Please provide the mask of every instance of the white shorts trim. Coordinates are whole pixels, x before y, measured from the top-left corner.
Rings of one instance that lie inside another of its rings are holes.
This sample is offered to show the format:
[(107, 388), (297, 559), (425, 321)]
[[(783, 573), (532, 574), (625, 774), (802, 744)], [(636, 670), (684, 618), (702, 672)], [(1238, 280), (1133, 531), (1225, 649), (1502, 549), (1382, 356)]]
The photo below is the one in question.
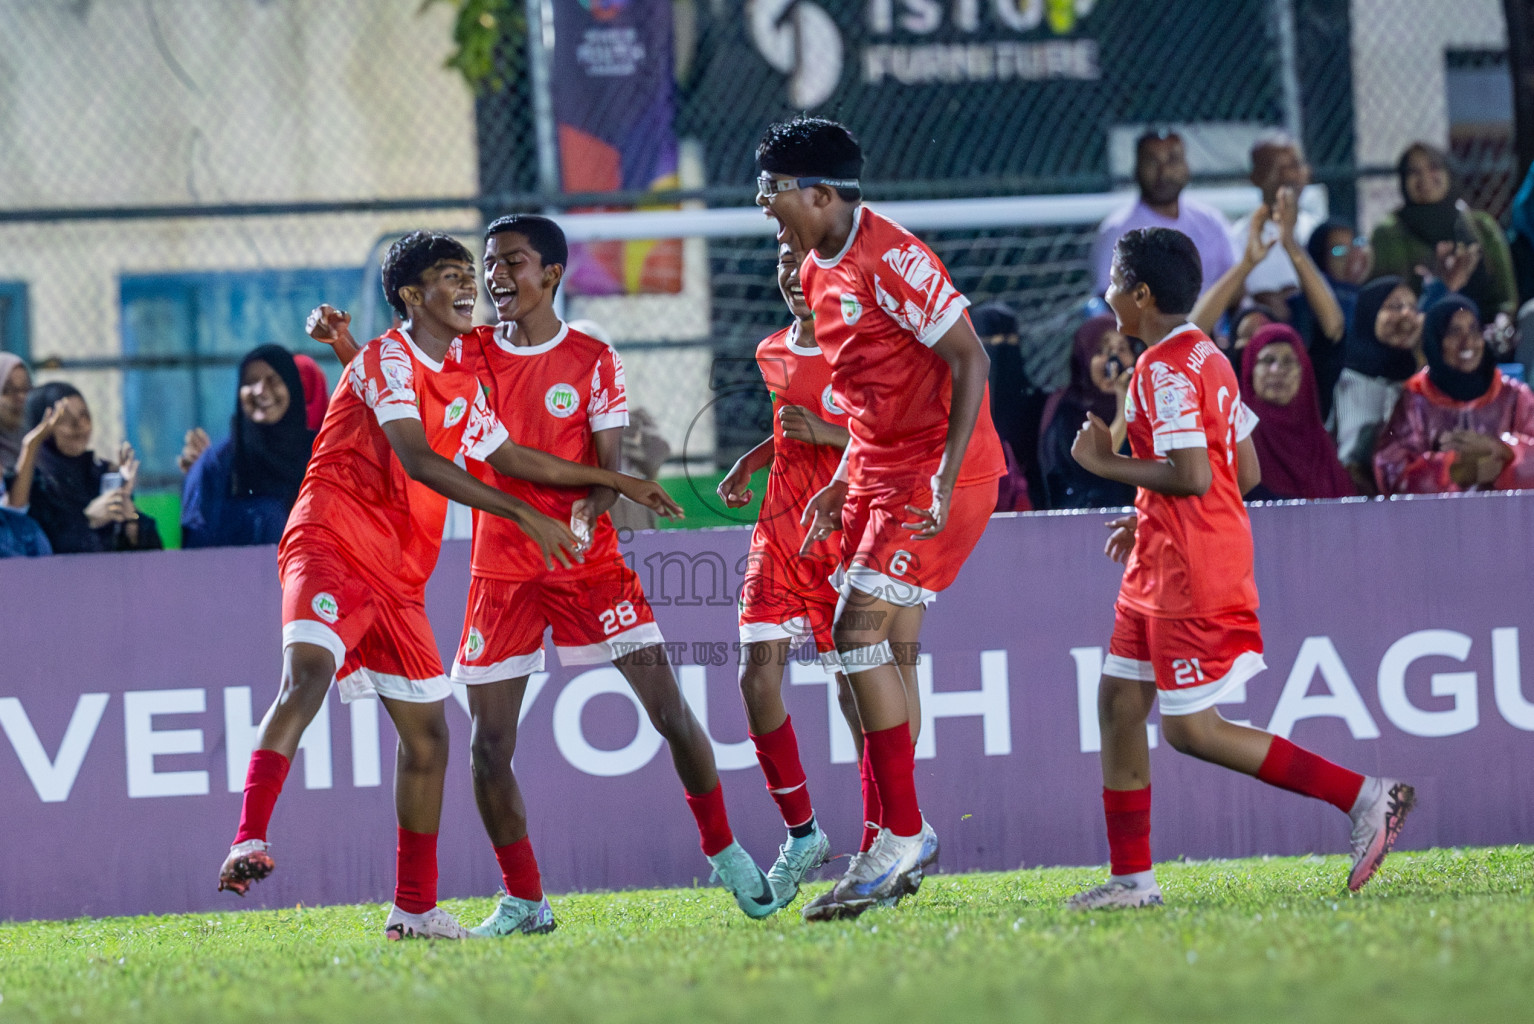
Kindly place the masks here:
[(840, 592), (846, 597), (849, 590), (856, 590), (900, 607), (930, 606), (936, 599), (939, 592), (927, 590), (915, 584), (895, 579), (868, 566), (854, 565), (847, 570)]
[(813, 632), (807, 616), (797, 616), (780, 623), (752, 622), (739, 624), (739, 635), (741, 644), (748, 644), (786, 639), (793, 641), (802, 641), (813, 636)]
[(545, 654), (541, 646), (537, 651), (485, 665), (468, 665), (457, 659), (452, 665), (449, 676), (451, 682), (472, 685), (488, 683), (525, 676), (543, 670), (545, 666)]
[(282, 641), (283, 649), (298, 643), (310, 644), (327, 649), (334, 657), (337, 672), (345, 661), (346, 649), (345, 644), (336, 632), (325, 624), (311, 620), (295, 620), (284, 625), (282, 631)]
[(846, 674), (838, 651), (833, 649), (819, 654), (819, 662), (825, 672), (833, 675), (838, 673)]
[(1158, 691), (1158, 708), (1163, 716), (1190, 715), (1212, 707), (1235, 688), (1244, 684), (1267, 667), (1261, 654), (1254, 651), (1245, 651), (1235, 659), (1229, 672), (1221, 679), (1193, 687)]
[(1154, 666), (1148, 661), (1141, 661), (1110, 654), (1103, 661), (1102, 674), (1106, 676), (1134, 681), (1155, 682)]
[(404, 677), (377, 672), (366, 668), (360, 668), (338, 681), (337, 685), (342, 701), (347, 704), (357, 700), (384, 697), (411, 703), (431, 703), (440, 701), (452, 695), (452, 687), (446, 675), (440, 675), (424, 680), (411, 680)]
[(598, 643), (582, 646), (568, 647), (556, 645), (556, 651), (561, 666), (568, 667), (607, 663), (645, 647), (664, 643), (664, 639), (657, 623), (647, 621)]
[(896, 663), (889, 640), (883, 640), (876, 644), (850, 649), (840, 653), (839, 662), (844, 673), (849, 675), (874, 669), (886, 664)]

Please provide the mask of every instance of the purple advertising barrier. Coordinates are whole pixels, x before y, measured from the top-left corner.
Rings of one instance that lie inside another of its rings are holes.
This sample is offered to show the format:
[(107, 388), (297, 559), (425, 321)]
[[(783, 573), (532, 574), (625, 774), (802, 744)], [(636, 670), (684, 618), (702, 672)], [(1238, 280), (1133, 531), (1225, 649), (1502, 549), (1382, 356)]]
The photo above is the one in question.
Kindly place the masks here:
[[(216, 871), (236, 827), (248, 746), (279, 679), (279, 594), (272, 548), (69, 557), (0, 563), (0, 608), (7, 634), (0, 690), (0, 920), (388, 900), (393, 881), (392, 732), (375, 701), (344, 705), (334, 696), (306, 739), (271, 825), (278, 870), (244, 901), (215, 892)], [(1403, 846), (1527, 842), (1534, 838), (1534, 684), (1521, 680), (1534, 643), (1529, 549), (1534, 542), (1534, 495), (1490, 495), (1462, 498), (1261, 507), (1252, 510), (1268, 667), (1222, 710), (1361, 770), (1407, 777), (1420, 794)], [(954, 587), (931, 608), (922, 639), (923, 725), (916, 764), (922, 807), (942, 838), (942, 871), (1105, 862), (1094, 697), (1120, 570), (1101, 555), (1107, 513), (997, 516)], [(706, 882), (708, 870), (668, 756), (611, 668), (560, 669), (551, 652), (549, 673), (532, 678), (515, 764), (530, 808), (531, 835), (550, 891)], [(748, 744), (737, 688), (735, 595), (749, 535), (733, 530), (640, 534), (628, 548), (666, 633), (685, 693), (713, 737), (733, 826), (765, 866), (784, 832)], [(1345, 851), (1348, 821), (1334, 809), (1183, 757), (1160, 743), (1154, 753), (1154, 851), (1158, 858)], [(816, 664), (791, 662), (784, 683), (817, 812), (840, 852), (853, 849), (860, 826), (857, 771), (832, 688)], [(466, 714), (449, 701), (454, 748), (441, 827), (442, 895), (491, 895), (499, 876), (470, 795)], [(456, 643), (467, 580), (467, 545), (448, 544), (428, 599), (443, 650)]]

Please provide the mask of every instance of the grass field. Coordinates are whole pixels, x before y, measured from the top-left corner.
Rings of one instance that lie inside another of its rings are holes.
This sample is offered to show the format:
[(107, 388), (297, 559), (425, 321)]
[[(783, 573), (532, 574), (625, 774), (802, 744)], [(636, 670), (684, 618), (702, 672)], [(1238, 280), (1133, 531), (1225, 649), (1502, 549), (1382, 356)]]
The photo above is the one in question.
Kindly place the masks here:
[[(1158, 870), (1168, 907), (1134, 912), (1067, 913), (1059, 901), (1101, 877), (1101, 869), (1042, 869), (1000, 874), (930, 877), (917, 898), (851, 922), (809, 927), (792, 911), (760, 923), (745, 920), (716, 889), (576, 894), (553, 899), (561, 929), (549, 936), (463, 943), (386, 943), (381, 936), (384, 908), (365, 906), (0, 925), (0, 1021), (559, 1021), (1273, 1021), (1510, 1021), (1534, 1019), (1534, 848), (1513, 847), (1395, 854), (1362, 895), (1345, 893), (1345, 859), (1319, 857), (1167, 864)], [(491, 900), (448, 901), (461, 918), (478, 920)]]

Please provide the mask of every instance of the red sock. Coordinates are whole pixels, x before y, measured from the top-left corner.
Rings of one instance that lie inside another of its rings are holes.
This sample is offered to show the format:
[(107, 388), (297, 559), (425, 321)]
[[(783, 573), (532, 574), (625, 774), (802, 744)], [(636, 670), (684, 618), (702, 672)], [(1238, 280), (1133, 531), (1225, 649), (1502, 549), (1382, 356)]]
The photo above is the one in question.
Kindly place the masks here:
[(734, 839), (728, 820), (722, 793), (722, 783), (705, 795), (686, 794), (687, 803), (695, 818), (699, 829), (702, 850), (706, 856), (714, 856), (730, 845)]
[(922, 819), (914, 785), (914, 748), (908, 722), (891, 728), (864, 734), (865, 749), (870, 760), (881, 806), (881, 825), (897, 836), (907, 837), (917, 835), (922, 829)]
[(1120, 791), (1103, 788), (1103, 799), (1110, 852), (1110, 870), (1113, 875), (1133, 874), (1151, 870), (1153, 864), (1150, 849), (1151, 809), (1151, 788), (1147, 786), (1141, 789)]
[(252, 753), (248, 768), (239, 827), (234, 842), (238, 844), (250, 839), (266, 840), (270, 818), (291, 766), (289, 758), (274, 750), (256, 749)]
[(397, 831), (398, 835), (397, 860), (397, 878), (394, 902), (399, 909), (408, 913), (419, 914), (429, 911), (436, 905), (438, 873), (437, 858), (437, 833), (414, 833), (400, 826)]
[(794, 730), (789, 716), (780, 727), (762, 735), (751, 735), (770, 795), (777, 804), (786, 826), (792, 827), (804, 824), (814, 815)]
[(860, 761), (860, 778), (862, 790), (864, 829), (859, 852), (865, 852), (870, 849), (881, 827), (882, 809), (874, 776), (872, 762), (869, 756), (868, 748), (865, 743), (863, 755)]
[(529, 838), (525, 837), (505, 846), (494, 847), (495, 855), (502, 872), (504, 889), (508, 895), (526, 900), (535, 901), (543, 899), (540, 874)]
[(1364, 776), (1329, 761), (1278, 736), (1274, 736), (1269, 750), (1256, 775), (1258, 779), (1273, 786), (1325, 801), (1346, 813), (1350, 813), (1364, 782)]

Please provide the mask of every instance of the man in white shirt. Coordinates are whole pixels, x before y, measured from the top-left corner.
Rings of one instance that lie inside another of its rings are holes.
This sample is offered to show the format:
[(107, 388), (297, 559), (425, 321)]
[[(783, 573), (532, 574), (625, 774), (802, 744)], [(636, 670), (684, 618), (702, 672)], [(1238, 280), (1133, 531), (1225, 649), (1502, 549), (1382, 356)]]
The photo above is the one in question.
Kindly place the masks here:
[[(1292, 188), (1297, 196), (1309, 182), (1310, 170), (1297, 141), (1286, 133), (1274, 130), (1258, 137), (1250, 151), (1252, 168), (1249, 180), (1262, 191), (1262, 202), (1271, 210), (1278, 210), (1278, 193), (1281, 188)], [(1261, 303), (1278, 307), (1300, 286), (1299, 276), (1283, 245), (1275, 245), (1246, 278), (1246, 294)], [(1245, 250), (1250, 227), (1250, 220), (1242, 217), (1229, 230), (1232, 256), (1237, 260)], [(1298, 213), (1295, 233), (1300, 245), (1305, 244), (1318, 222), (1314, 216), (1301, 209)], [(1263, 228), (1265, 238), (1278, 241), (1281, 226), (1270, 220)], [(1206, 269), (1205, 284), (1212, 281)]]
[(1139, 199), (1110, 214), (1100, 225), (1091, 251), (1096, 293), (1102, 296), (1108, 288), (1114, 244), (1128, 231), (1146, 227), (1165, 227), (1180, 231), (1193, 241), (1202, 262), (1203, 280), (1207, 286), (1219, 278), (1235, 261), (1228, 242), (1228, 223), (1218, 211), (1193, 199), (1181, 197), (1190, 177), (1183, 141), (1176, 133), (1151, 130), (1141, 135), (1136, 142), (1135, 177), (1140, 190)]

